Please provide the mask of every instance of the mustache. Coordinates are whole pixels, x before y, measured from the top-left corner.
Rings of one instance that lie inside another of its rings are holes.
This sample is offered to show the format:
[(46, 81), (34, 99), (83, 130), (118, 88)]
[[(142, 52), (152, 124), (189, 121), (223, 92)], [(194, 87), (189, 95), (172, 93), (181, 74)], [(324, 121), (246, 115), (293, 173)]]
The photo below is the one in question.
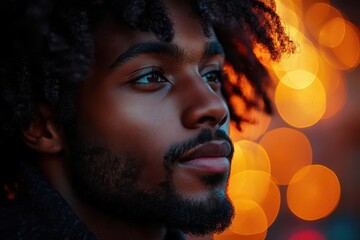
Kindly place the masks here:
[(234, 147), (232, 142), (228, 135), (225, 131), (219, 129), (215, 130), (209, 129), (203, 129), (194, 137), (185, 141), (171, 145), (167, 151), (164, 156), (164, 165), (169, 166), (178, 161), (185, 153), (198, 146), (205, 143), (217, 140), (223, 140), (229, 143), (231, 147), (231, 152), (227, 158), (231, 160), (234, 151)]

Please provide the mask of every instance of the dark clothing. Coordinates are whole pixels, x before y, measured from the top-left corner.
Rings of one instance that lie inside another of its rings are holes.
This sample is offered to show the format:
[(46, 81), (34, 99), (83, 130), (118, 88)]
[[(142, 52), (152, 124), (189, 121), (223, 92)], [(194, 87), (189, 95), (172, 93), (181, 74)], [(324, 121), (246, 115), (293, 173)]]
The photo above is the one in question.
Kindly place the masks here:
[[(88, 230), (84, 223), (82, 223), (78, 217), (57, 191), (55, 191), (45, 179), (33, 168), (24, 164), (21, 168), (19, 181), (22, 191), (18, 200), (12, 205), (8, 207), (0, 209), (0, 239), (3, 240), (61, 240), (97, 240), (96, 236)], [(166, 239), (177, 240), (185, 239), (183, 234), (177, 231), (169, 232)]]

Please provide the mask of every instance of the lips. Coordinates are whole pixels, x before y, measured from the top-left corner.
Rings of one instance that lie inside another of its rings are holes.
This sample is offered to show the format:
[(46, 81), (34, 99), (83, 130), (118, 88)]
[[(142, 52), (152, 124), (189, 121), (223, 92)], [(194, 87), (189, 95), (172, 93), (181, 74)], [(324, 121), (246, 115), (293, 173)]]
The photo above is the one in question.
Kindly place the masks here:
[(227, 141), (217, 140), (202, 144), (192, 149), (187, 152), (181, 157), (179, 161), (182, 166), (209, 173), (223, 173), (228, 171), (230, 166), (229, 158), (232, 152), (231, 145)]

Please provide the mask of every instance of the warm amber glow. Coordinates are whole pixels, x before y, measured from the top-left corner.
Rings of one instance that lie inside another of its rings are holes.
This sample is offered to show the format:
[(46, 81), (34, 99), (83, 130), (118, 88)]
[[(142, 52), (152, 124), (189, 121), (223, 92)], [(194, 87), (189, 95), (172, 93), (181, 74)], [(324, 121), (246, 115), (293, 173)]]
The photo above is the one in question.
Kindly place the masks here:
[(335, 173), (331, 170), (321, 165), (311, 165), (303, 168), (296, 173), (289, 184), (287, 192), (287, 198), (288, 206), (293, 213), (304, 220), (316, 220), (327, 216), (335, 209), (338, 204), (340, 196), (340, 186), (339, 181)]
[(327, 119), (330, 118), (340, 111), (344, 106), (347, 97), (346, 84), (345, 80), (340, 72), (339, 72), (329, 66), (325, 69), (324, 70), (324, 74), (321, 80), (322, 80), (323, 86), (324, 86), (327, 97), (326, 110), (324, 116), (323, 114), (323, 119)]
[[(311, 42), (305, 39), (304, 38), (298, 47), (297, 52), (290, 56), (284, 57), (280, 63), (274, 63), (273, 66), (275, 73), (280, 80), (284, 75), (293, 71), (302, 71), (307, 72), (310, 74), (317, 75), (319, 70), (320, 57), (317, 51), (314, 46), (312, 46)], [(294, 39), (297, 41), (299, 39)], [(295, 82), (299, 82), (298, 80)]]
[(262, 208), (267, 218), (267, 222), (269, 228), (273, 223), (278, 215), (280, 207), (281, 199), (279, 187), (275, 183), (272, 179), (270, 179), (267, 193), (263, 199), (259, 202), (260, 207)]
[(313, 74), (307, 71), (301, 70), (295, 70), (287, 72), (281, 80), (281, 83), (285, 84), (288, 87), (295, 89), (303, 89), (308, 87), (315, 81), (317, 77)]
[(268, 224), (267, 223), (267, 219), (265, 213), (259, 205), (253, 201), (249, 200), (238, 200), (233, 202), (235, 210), (235, 216), (229, 230), (236, 234), (245, 235), (251, 235), (260, 234), (266, 232)]
[(270, 163), (269, 158), (262, 146), (254, 142), (249, 141), (245, 140), (234, 142), (234, 153), (232, 161), (231, 170), (231, 176), (232, 176), (242, 171), (249, 170), (257, 170), (264, 171), (270, 173)]
[[(255, 120), (256, 124), (242, 124), (243, 129), (240, 133), (231, 123), (230, 135), (234, 142), (235, 152), (233, 160), (228, 189), (229, 196), (235, 204), (237, 214), (232, 226), (221, 235), (216, 235), (214, 239), (229, 240), (263, 240), (266, 236), (266, 230), (274, 221), (278, 214), (280, 206), (280, 192), (277, 184), (288, 185), (287, 199), (289, 207), (298, 217), (308, 220), (313, 220), (325, 217), (335, 209), (338, 203), (340, 194), (340, 186), (336, 176), (330, 169), (317, 165), (312, 165), (312, 149), (307, 137), (299, 131), (288, 128), (279, 128), (266, 133), (271, 121), (271, 117), (256, 111), (247, 111), (244, 101), (238, 97), (234, 97), (229, 100), (237, 106), (236, 111), (244, 116)], [(341, 71), (354, 69), (360, 63), (360, 52), (359, 31), (354, 25), (347, 21), (340, 11), (331, 5), (329, 0), (316, 1), (310, 0), (277, 0), (277, 11), (285, 25), (285, 30), (297, 45), (297, 53), (290, 55), (285, 55), (279, 63), (271, 63), (269, 56), (265, 54), (262, 47), (257, 46), (255, 52), (263, 64), (270, 65), (270, 73), (274, 78), (277, 87), (275, 92), (274, 101), (279, 114), (286, 123), (297, 128), (303, 128), (312, 126), (322, 119), (326, 119), (333, 116), (343, 108), (347, 95), (346, 83)], [(246, 95), (251, 99), (254, 94), (254, 89), (243, 79), (238, 79), (231, 68), (226, 67), (226, 71), (230, 74), (232, 83), (238, 82)], [(321, 236), (309, 231), (301, 231), (291, 236), (291, 240), (316, 238), (322, 240)], [(255, 140), (259, 138), (264, 133), (259, 145), (254, 142), (244, 140)]]
[(326, 22), (322, 27), (319, 34), (319, 40), (318, 38), (319, 43), (323, 45), (324, 46), (333, 48), (339, 46), (342, 42), (343, 41), (345, 36), (346, 30), (345, 20), (341, 17), (336, 17)]
[(264, 240), (266, 237), (267, 232), (259, 233), (261, 234), (247, 235), (242, 235), (233, 233), (229, 231), (221, 234), (215, 234), (214, 236), (214, 240)]
[(279, 128), (274, 130), (270, 131), (264, 135), (260, 142), (268, 154), (270, 160), (271, 166), (271, 173), (273, 177), (274, 177), (278, 184), (285, 185), (289, 183), (293, 175), (301, 168), (308, 165), (312, 163), (312, 149), (310, 144), (306, 136), (302, 133), (296, 130), (288, 128)]
[(228, 189), (228, 193), (232, 201), (243, 199), (251, 200), (257, 203), (262, 209), (266, 215), (268, 227), (273, 223), (277, 216), (279, 211), (280, 205), (280, 192), (278, 187), (272, 179), (271, 175), (265, 172), (261, 171), (244, 171), (230, 177), (229, 185)]
[[(313, 125), (319, 121), (323, 115), (326, 109), (326, 96), (324, 88), (320, 80), (316, 78), (311, 85), (303, 89), (294, 89), (289, 87), (282, 83), (279, 83), (275, 94), (275, 102), (279, 113), (284, 120), (289, 124), (295, 127), (301, 128), (308, 127)], [(302, 79), (297, 79), (300, 81)]]
[(235, 175), (231, 176), (228, 187), (228, 193), (231, 199), (234, 200), (242, 199), (246, 199), (254, 201), (258, 203), (264, 199), (267, 194), (269, 190), (269, 186), (271, 181), (271, 177), (267, 172), (249, 170), (247, 171), (243, 171)]
[[(342, 18), (342, 15), (338, 10), (327, 3), (319, 2), (313, 4), (307, 9), (306, 16), (305, 20), (307, 28), (315, 39), (318, 41), (321, 36), (320, 32), (323, 28), (323, 27), (329, 20), (337, 18)], [(324, 39), (325, 36), (321, 38)]]
[(300, 22), (298, 14), (296, 12), (296, 7), (292, 1), (285, 0), (280, 1), (278, 0), (277, 3), (277, 13), (281, 16), (283, 21), (287, 23), (286, 24), (291, 26), (294, 27), (299, 28), (300, 24)]
[(271, 120), (271, 116), (263, 112), (255, 111), (257, 110), (253, 110), (249, 112), (249, 114), (250, 118), (254, 120), (254, 123), (245, 123), (245, 121), (242, 125), (242, 130), (240, 131), (234, 126), (236, 125), (232, 123), (230, 126), (230, 137), (233, 141), (237, 141), (245, 139), (250, 140), (255, 140), (261, 136), (268, 128), (270, 124)]
[(345, 34), (343, 39), (339, 45), (335, 47), (328, 49), (321, 49), (324, 56), (328, 63), (334, 67), (341, 70), (347, 70), (351, 69), (355, 67), (359, 64), (360, 58), (360, 43), (358, 30), (350, 23), (347, 21), (345, 21)]

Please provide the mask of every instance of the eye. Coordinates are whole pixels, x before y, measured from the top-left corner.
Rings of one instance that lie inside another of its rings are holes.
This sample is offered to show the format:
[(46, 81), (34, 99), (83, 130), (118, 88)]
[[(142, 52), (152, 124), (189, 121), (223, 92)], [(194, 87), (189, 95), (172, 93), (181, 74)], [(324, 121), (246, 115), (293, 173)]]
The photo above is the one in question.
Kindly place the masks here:
[(210, 86), (213, 90), (217, 90), (220, 86), (222, 81), (223, 81), (224, 76), (224, 72), (221, 70), (215, 70), (206, 73), (202, 75), (202, 79), (210, 85)]
[(167, 82), (166, 78), (164, 77), (163, 73), (157, 70), (153, 70), (150, 72), (146, 73), (143, 75), (139, 77), (132, 81), (133, 83), (138, 84), (152, 84), (156, 83)]
[(150, 91), (154, 91), (161, 88), (165, 86), (165, 83), (169, 83), (162, 69), (157, 67), (152, 67), (148, 68), (141, 69), (132, 74), (131, 76), (132, 80), (129, 83), (134, 89), (139, 90)]

